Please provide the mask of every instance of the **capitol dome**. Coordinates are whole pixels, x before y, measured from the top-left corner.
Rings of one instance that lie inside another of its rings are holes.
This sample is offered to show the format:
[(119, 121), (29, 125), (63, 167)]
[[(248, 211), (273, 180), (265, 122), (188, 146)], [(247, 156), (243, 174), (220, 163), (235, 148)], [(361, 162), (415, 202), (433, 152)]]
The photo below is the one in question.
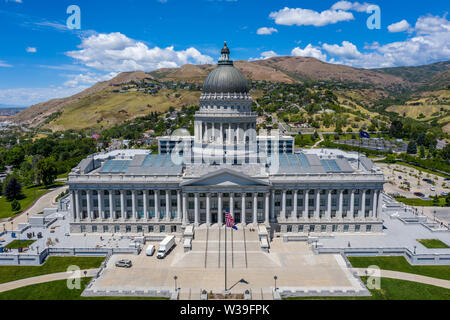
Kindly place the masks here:
[(230, 51), (227, 46), (226, 41), (221, 53), (221, 57), (218, 63), (218, 67), (211, 72), (206, 79), (203, 86), (203, 93), (247, 93), (249, 92), (247, 79), (244, 76), (238, 69), (233, 66), (233, 62), (229, 58)]

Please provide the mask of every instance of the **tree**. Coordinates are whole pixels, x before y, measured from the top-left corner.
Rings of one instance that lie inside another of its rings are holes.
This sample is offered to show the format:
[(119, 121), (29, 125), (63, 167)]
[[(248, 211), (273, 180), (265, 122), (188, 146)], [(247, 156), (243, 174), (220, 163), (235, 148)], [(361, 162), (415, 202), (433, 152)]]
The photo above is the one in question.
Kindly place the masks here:
[(416, 154), (417, 152), (417, 146), (416, 142), (412, 140), (413, 141), (410, 141), (407, 147), (407, 153), (410, 154)]
[(11, 177), (5, 181), (4, 190), (4, 194), (8, 201), (11, 201), (23, 198), (22, 187), (22, 186), (19, 182), (16, 177)]
[(12, 203), (11, 201), (11, 208), (13, 212), (17, 212), (20, 211), (21, 207), (20, 203), (15, 198), (15, 201), (14, 199)]
[(45, 186), (49, 186), (53, 184), (57, 176), (57, 172), (56, 165), (55, 161), (51, 158), (45, 158), (37, 163), (37, 170), (41, 180)]
[(390, 129), (390, 135), (397, 138), (401, 138), (403, 135), (403, 124), (401, 121), (397, 120), (396, 120), (392, 122)]

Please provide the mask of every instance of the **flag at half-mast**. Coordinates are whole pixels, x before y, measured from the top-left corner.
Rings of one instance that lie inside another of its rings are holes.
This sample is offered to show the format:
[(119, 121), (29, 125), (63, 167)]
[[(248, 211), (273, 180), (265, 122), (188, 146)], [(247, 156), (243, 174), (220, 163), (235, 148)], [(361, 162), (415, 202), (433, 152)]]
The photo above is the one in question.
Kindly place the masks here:
[(236, 230), (238, 230), (237, 225), (236, 227), (234, 219), (230, 213), (226, 212), (225, 217), (226, 227), (232, 228)]

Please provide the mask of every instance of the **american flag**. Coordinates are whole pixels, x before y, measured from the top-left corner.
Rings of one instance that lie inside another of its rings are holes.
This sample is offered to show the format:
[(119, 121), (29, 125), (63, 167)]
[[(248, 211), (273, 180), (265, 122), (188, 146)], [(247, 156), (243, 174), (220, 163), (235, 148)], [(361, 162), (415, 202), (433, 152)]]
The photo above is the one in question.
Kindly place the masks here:
[(226, 227), (232, 228), (236, 230), (238, 230), (235, 224), (235, 223), (234, 219), (230, 213), (226, 213), (225, 216)]

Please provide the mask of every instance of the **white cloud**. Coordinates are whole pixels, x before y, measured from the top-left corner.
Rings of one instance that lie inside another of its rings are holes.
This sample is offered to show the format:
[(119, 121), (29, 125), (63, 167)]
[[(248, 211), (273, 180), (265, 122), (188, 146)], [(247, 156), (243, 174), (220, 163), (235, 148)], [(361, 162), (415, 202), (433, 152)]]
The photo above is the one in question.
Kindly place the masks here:
[(269, 17), (275, 20), (275, 24), (291, 26), (293, 25), (302, 26), (314, 26), (318, 27), (337, 23), (343, 21), (349, 21), (354, 19), (353, 13), (340, 10), (327, 10), (320, 12), (308, 9), (296, 8), (290, 8), (286, 7), (278, 11), (270, 13)]
[(336, 45), (338, 44), (330, 45), (325, 43), (322, 47), (325, 50), (331, 55), (349, 59), (355, 59), (361, 57), (361, 54), (355, 45), (350, 42), (346, 41), (342, 41), (342, 46)]
[(355, 11), (360, 12), (366, 12), (368, 7), (372, 5), (368, 3), (365, 3), (361, 4), (358, 2), (340, 1), (336, 3), (330, 8), (333, 10)]
[(323, 53), (320, 48), (314, 46), (310, 44), (308, 44), (303, 50), (299, 47), (294, 48), (291, 53), (291, 55), (296, 56), (308, 57), (312, 57), (320, 60), (325, 61), (327, 60), (326, 54)]
[(259, 58), (250, 58), (249, 61), (263, 60), (268, 59), (270, 58), (279, 56), (276, 52), (272, 51), (265, 51), (263, 52), (262, 52)]
[(187, 63), (200, 64), (206, 64), (215, 62), (210, 56), (201, 54), (198, 50), (192, 47), (185, 50), (176, 51), (173, 46), (165, 48), (154, 47), (150, 48), (142, 42), (131, 39), (120, 33), (119, 32), (107, 34), (98, 34), (83, 38), (82, 42), (79, 46), (80, 50), (67, 52), (67, 55), (77, 60), (83, 65), (97, 69), (97, 70), (119, 72), (140, 70), (149, 71), (161, 68), (175, 68)]
[(0, 61), (0, 67), (13, 67), (13, 66), (1, 60)]
[(0, 103), (2, 104), (24, 106), (29, 106), (52, 99), (68, 97), (80, 92), (89, 87), (87, 86), (82, 86), (80, 87), (75, 87), (71, 88), (67, 87), (36, 88), (26, 88), (4, 89), (0, 90)]
[(445, 33), (450, 32), (450, 21), (446, 19), (445, 15), (442, 17), (429, 15), (425, 16), (419, 18), (416, 23), (415, 28), (416, 33), (421, 35), (424, 34), (440, 33), (443, 32)]
[(34, 47), (27, 47), (26, 50), (26, 52), (31, 53), (36, 53), (37, 51), (38, 50)]
[(272, 27), (268, 28), (266, 27), (262, 27), (257, 30), (257, 34), (260, 35), (272, 35), (270, 34), (278, 32), (278, 30)]
[(82, 86), (87, 85), (92, 85), (98, 82), (105, 81), (109, 80), (117, 76), (119, 74), (116, 72), (111, 72), (107, 74), (98, 74), (90, 72), (83, 74), (74, 74), (66, 75), (69, 79), (64, 84), (64, 86), (73, 88)]
[(388, 31), (392, 33), (402, 32), (407, 31), (412, 31), (411, 26), (406, 20), (402, 20), (402, 21), (395, 23), (392, 24), (388, 26)]

